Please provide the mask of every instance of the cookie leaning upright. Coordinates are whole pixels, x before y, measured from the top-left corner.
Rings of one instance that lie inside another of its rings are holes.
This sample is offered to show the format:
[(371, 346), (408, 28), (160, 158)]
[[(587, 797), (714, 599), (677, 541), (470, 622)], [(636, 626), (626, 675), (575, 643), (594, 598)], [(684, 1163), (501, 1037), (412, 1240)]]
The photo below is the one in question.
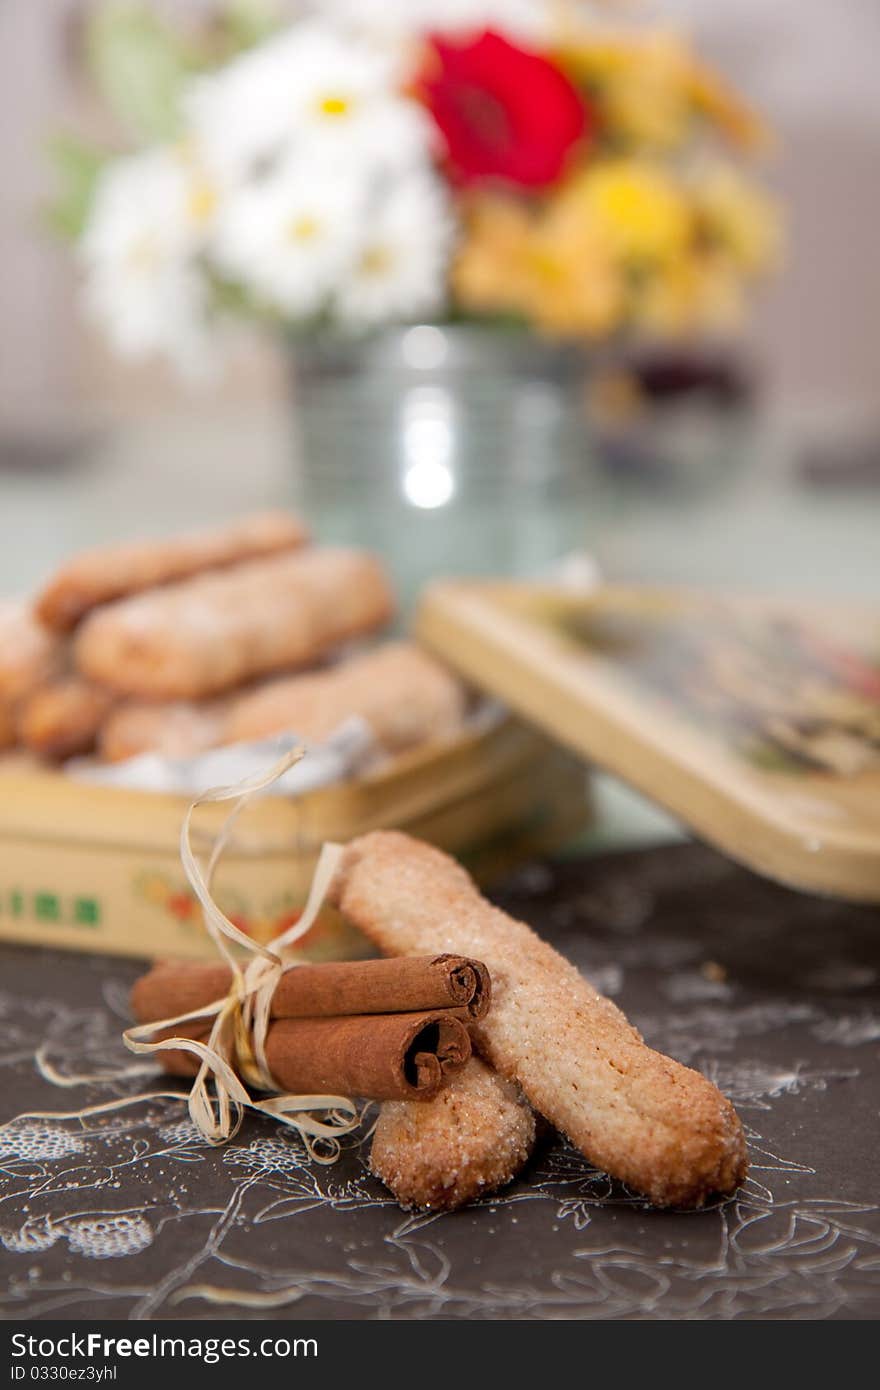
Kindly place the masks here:
[(262, 675), (315, 662), (340, 643), (382, 627), (394, 613), (394, 600), (390, 582), (379, 559), (364, 550), (314, 547), (286, 553), (212, 572), (107, 605), (86, 618), (74, 638), (74, 659), (81, 673), (120, 692), (149, 699), (195, 699), (216, 694)]
[(532, 1106), (572, 1140), (590, 1161), (659, 1205), (699, 1206), (714, 1193), (732, 1193), (745, 1176), (747, 1161), (743, 1130), (731, 1103), (702, 1075), (649, 1048), (620, 1010), (591, 986), (576, 969), (528, 927), (487, 903), (465, 871), (447, 855), (400, 832), (376, 831), (350, 844), (332, 892), (341, 913), (385, 953), (455, 951), (484, 959), (493, 979), (493, 1010), (473, 1031), (479, 1051), (505, 1076), (518, 1083)]

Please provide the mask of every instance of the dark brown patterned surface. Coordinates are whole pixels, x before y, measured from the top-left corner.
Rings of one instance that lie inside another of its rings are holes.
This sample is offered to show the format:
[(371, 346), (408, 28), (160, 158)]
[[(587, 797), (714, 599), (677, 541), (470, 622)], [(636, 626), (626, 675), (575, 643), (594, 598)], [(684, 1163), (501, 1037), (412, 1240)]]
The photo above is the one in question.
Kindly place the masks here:
[[(877, 1162), (880, 1031), (880, 911), (825, 902), (766, 884), (705, 849), (689, 846), (527, 867), (495, 896), (536, 926), (624, 1007), (652, 1043), (709, 1073), (735, 1099), (751, 1139), (752, 1174), (737, 1199), (698, 1213), (653, 1213), (557, 1140), (547, 1139), (525, 1176), (499, 1197), (452, 1216), (428, 1218), (403, 1214), (368, 1172), (356, 1141), (334, 1168), (310, 1166), (297, 1140), (267, 1122), (252, 1120), (228, 1148), (213, 1151), (198, 1140), (181, 1104), (155, 1100), (87, 1121), (13, 1121), (0, 1129), (1, 1310), (6, 1317), (591, 1318), (869, 1318), (880, 1314), (880, 1174)], [(144, 1078), (117, 1076), (132, 1060), (118, 1042), (135, 963), (5, 947), (0, 954), (0, 1121), (29, 1109), (66, 1110), (144, 1088)], [(62, 1072), (111, 1074), (103, 1084), (59, 1090), (39, 1078), (33, 1056), (39, 1047)], [(205, 1287), (226, 1289), (231, 1305), (214, 1303)]]

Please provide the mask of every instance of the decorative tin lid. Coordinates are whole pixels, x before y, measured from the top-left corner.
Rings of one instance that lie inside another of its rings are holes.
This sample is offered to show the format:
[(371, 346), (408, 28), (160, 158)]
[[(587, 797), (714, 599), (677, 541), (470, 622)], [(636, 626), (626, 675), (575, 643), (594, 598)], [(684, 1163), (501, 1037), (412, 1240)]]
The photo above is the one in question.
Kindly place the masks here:
[(762, 873), (802, 889), (880, 902), (880, 608), (800, 602), (682, 590), (605, 587), (586, 593), (534, 584), (443, 582), (428, 588), (417, 615), (417, 636), (458, 670), (559, 740), (620, 777), (671, 811), (703, 838)]

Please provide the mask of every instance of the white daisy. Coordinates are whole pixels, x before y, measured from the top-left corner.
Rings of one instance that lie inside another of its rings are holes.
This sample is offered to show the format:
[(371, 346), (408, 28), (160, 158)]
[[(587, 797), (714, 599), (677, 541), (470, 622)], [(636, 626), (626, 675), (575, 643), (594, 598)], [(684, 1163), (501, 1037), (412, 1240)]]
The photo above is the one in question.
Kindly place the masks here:
[(365, 326), (393, 319), (408, 319), (436, 312), (443, 304), (447, 269), (454, 233), (454, 224), (445, 190), (439, 179), (429, 174), (415, 173), (399, 180), (371, 211), (350, 269), (340, 283), (333, 304), (341, 320), (355, 326)]
[(190, 160), (180, 150), (163, 148), (112, 162), (102, 176), (78, 250), (85, 275), (85, 299), (88, 308), (122, 354), (138, 359), (156, 353), (170, 355), (185, 372), (195, 374), (207, 368), (210, 359), (207, 318), (208, 288), (198, 261), (214, 211), (215, 196)]
[(209, 287), (202, 272), (195, 266), (182, 261), (145, 260), (133, 266), (121, 267), (115, 264), (93, 268), (86, 279), (84, 298), (87, 313), (102, 328), (120, 355), (134, 361), (141, 361), (155, 356), (169, 359), (184, 376), (194, 379), (210, 376), (216, 364), (214, 345), (209, 328)]
[(215, 178), (234, 183), (259, 171), (266, 163), (295, 154), (302, 158), (344, 157), (351, 162), (370, 159), (395, 168), (425, 157), (433, 136), (431, 125), (418, 103), (399, 95), (401, 75), (395, 56), (317, 22), (297, 24), (276, 38), (241, 56), (216, 74), (194, 81), (185, 100), (186, 117), (198, 151)]
[(183, 148), (165, 146), (132, 156), (115, 159), (109, 164), (99, 180), (88, 223), (80, 242), (83, 258), (90, 263), (101, 263), (146, 255), (166, 257), (190, 253), (203, 243), (216, 200), (211, 190)]
[(319, 311), (347, 268), (356, 250), (359, 224), (364, 210), (361, 183), (336, 169), (288, 161), (266, 178), (241, 188), (231, 199), (220, 215), (212, 245), (212, 258), (220, 270), (250, 290), (268, 306), (295, 317), (306, 317)]

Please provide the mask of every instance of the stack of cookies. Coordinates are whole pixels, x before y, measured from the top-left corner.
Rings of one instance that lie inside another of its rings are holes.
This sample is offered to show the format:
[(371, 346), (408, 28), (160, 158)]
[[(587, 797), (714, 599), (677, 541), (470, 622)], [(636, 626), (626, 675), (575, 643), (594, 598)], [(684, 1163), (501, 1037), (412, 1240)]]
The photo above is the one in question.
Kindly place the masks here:
[(111, 762), (150, 752), (185, 758), (214, 747), (290, 731), (309, 742), (324, 739), (346, 718), (357, 714), (368, 723), (379, 747), (390, 754), (457, 731), (465, 713), (465, 691), (456, 678), (414, 645), (398, 640), (365, 647), (362, 640), (379, 632), (393, 616), (395, 603), (389, 578), (378, 558), (362, 550), (313, 546), (304, 525), (294, 516), (276, 512), (251, 516), (231, 526), (165, 540), (107, 547), (77, 555), (51, 578), (34, 600), (0, 603), (0, 747), (19, 745), (53, 761), (91, 753)]

